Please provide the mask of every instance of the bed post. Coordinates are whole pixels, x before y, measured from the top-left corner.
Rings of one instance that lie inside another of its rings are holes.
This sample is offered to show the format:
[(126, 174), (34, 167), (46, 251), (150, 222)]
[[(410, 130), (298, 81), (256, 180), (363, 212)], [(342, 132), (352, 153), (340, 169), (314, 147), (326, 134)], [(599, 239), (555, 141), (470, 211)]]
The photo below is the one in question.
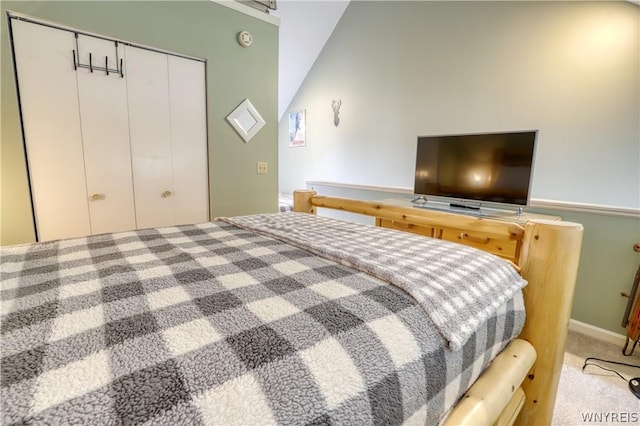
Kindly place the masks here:
[(296, 190), (293, 194), (294, 206), (292, 211), (298, 212), (309, 213), (316, 214), (316, 207), (311, 204), (311, 198), (317, 194), (317, 192), (312, 190)]
[(551, 423), (560, 376), (566, 342), (581, 248), (583, 228), (580, 224), (568, 222), (539, 220), (527, 223), (525, 227), (525, 236), (520, 256), (522, 275), (529, 283), (525, 290), (526, 324), (519, 338), (527, 340), (535, 347), (537, 354), (537, 361), (522, 385), (526, 395), (525, 404), (516, 423), (531, 425), (547, 425)]

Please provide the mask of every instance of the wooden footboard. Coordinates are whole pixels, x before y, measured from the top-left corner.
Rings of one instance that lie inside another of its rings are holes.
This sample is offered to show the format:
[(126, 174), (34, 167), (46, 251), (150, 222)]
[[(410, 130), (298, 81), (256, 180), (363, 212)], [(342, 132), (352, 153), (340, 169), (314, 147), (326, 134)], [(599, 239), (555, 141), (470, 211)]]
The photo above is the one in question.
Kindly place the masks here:
[[(511, 344), (492, 364), (454, 409), (447, 420), (452, 424), (511, 424), (521, 407), (520, 413), (515, 420), (516, 424), (547, 425), (551, 422), (564, 354), (582, 241), (583, 226), (577, 223), (538, 220), (527, 222), (524, 227), (516, 224), (488, 219), (366, 201), (318, 196), (314, 190), (294, 192), (294, 211), (313, 213), (320, 207), (348, 211), (425, 227), (452, 227), (482, 237), (516, 242), (518, 257), (512, 260), (528, 283), (524, 295), (527, 317), (524, 329), (519, 338), (526, 342)], [(526, 341), (533, 347), (536, 357), (527, 346)], [(520, 387), (526, 396), (523, 405)], [(533, 366), (526, 365), (538, 356)]]

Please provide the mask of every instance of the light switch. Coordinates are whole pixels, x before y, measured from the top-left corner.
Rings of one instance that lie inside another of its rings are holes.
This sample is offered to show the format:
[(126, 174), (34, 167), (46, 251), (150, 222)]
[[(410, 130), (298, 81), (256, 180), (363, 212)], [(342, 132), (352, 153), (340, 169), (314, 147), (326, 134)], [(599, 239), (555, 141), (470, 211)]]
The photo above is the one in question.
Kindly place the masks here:
[(257, 174), (268, 174), (268, 163), (266, 162), (257, 162)]

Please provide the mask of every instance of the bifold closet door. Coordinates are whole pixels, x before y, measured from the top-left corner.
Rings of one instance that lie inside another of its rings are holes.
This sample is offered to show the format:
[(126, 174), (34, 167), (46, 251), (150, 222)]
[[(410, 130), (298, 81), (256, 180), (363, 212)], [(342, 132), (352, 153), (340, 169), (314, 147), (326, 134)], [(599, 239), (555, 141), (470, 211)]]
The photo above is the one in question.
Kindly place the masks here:
[(171, 115), (171, 135), (173, 156), (172, 160), (174, 190), (175, 218), (175, 224), (186, 224), (206, 222), (209, 218), (207, 136), (206, 107), (205, 66), (204, 62), (169, 55), (168, 59), (169, 81), (169, 95)]
[(143, 49), (125, 46), (125, 60), (128, 84), (128, 102), (133, 178), (136, 208), (137, 225), (139, 229), (174, 225), (172, 162), (170, 114), (168, 91), (167, 55)]
[(129, 46), (125, 47), (125, 59), (127, 73), (130, 135), (137, 224), (138, 228), (158, 227), (201, 222), (208, 220), (208, 186), (206, 132), (206, 115), (204, 63)]
[[(43, 241), (110, 232), (202, 222), (208, 221), (208, 174), (205, 77), (204, 62), (137, 47), (74, 31), (11, 18), (12, 35), (34, 210), (39, 241)], [(124, 59), (124, 75), (117, 71)]]
[(91, 233), (87, 198), (76, 74), (74, 67), (72, 48), (74, 44), (73, 33), (18, 20), (12, 20), (13, 45), (17, 72), (24, 133), (38, 237), (42, 241), (86, 235)]
[[(80, 67), (77, 71), (78, 94), (84, 155), (86, 180), (86, 189), (90, 215), (91, 234), (131, 230), (136, 228), (135, 210), (133, 193), (127, 105), (127, 81), (117, 73), (100, 71), (92, 71)], [(122, 57), (124, 48), (114, 42), (89, 36), (79, 35), (78, 40), (79, 59), (81, 63), (89, 64), (89, 53), (91, 53), (93, 63), (104, 67), (106, 62), (111, 70), (118, 69), (117, 60)]]

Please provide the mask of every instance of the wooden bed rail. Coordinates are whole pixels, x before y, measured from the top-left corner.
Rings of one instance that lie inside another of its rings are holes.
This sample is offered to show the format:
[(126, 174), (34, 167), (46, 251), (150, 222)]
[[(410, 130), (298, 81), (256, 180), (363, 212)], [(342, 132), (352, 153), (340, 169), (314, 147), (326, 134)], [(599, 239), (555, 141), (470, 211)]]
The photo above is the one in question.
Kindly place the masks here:
[[(521, 385), (526, 397), (523, 408), (514, 423), (526, 425), (547, 425), (551, 424), (566, 342), (581, 249), (583, 229), (581, 224), (561, 221), (531, 220), (523, 227), (517, 224), (443, 212), (439, 212), (367, 201), (318, 196), (314, 190), (294, 191), (294, 211), (310, 213), (315, 213), (318, 207), (335, 209), (421, 225), (453, 227), (460, 229), (468, 229), (498, 239), (519, 240), (522, 245), (517, 263), (522, 275), (529, 282), (523, 291), (526, 310), (526, 323), (519, 338), (528, 341), (535, 349), (537, 360)], [(487, 404), (483, 402), (482, 391), (473, 393), (477, 403), (454, 408), (454, 412), (459, 409), (486, 413), (482, 418), (490, 424), (496, 423), (502, 412), (495, 408), (487, 409)], [(460, 418), (475, 418), (472, 414), (467, 415), (459, 412)], [(489, 391), (493, 386), (482, 385)]]

